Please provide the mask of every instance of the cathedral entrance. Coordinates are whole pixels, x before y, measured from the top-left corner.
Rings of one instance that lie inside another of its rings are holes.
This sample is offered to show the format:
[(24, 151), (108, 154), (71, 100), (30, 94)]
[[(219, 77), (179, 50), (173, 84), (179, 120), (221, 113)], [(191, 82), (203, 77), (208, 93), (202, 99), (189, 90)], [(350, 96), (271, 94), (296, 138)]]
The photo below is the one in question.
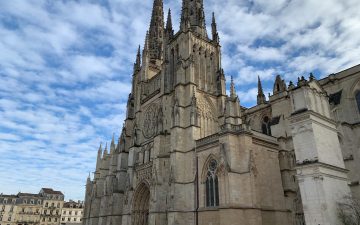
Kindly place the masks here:
[(133, 207), (132, 216), (132, 225), (148, 225), (149, 215), (149, 209), (150, 191), (148, 186), (144, 183), (143, 183), (138, 186), (138, 187), (134, 195)]

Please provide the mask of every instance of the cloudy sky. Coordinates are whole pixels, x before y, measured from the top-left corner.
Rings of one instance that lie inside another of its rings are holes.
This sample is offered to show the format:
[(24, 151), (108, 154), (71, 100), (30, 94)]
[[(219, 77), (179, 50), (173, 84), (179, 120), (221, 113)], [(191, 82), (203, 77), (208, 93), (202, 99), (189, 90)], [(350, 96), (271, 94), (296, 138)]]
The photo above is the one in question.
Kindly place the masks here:
[[(132, 67), (138, 45), (144, 43), (144, 37), (150, 21), (152, 0), (0, 0), (0, 193), (37, 192), (43, 187), (51, 187), (64, 192), (67, 199), (83, 199), (85, 181), (89, 172), (94, 170), (97, 151), (100, 142), (109, 142), (113, 133), (118, 136), (123, 123), (126, 101), (130, 88)], [(241, 102), (244, 106), (253, 106), (256, 99), (256, 88), (257, 74), (262, 78), (265, 92), (271, 92), (274, 78), (279, 73), (288, 81), (314, 71), (317, 77), (322, 77), (360, 63), (360, 25), (360, 0), (270, 0), (204, 0), (207, 17), (207, 24), (211, 23), (210, 12), (215, 11), (223, 50), (223, 66), (228, 79), (233, 75)], [(165, 12), (170, 6), (173, 12), (174, 29), (178, 31), (181, 0), (165, 0)]]

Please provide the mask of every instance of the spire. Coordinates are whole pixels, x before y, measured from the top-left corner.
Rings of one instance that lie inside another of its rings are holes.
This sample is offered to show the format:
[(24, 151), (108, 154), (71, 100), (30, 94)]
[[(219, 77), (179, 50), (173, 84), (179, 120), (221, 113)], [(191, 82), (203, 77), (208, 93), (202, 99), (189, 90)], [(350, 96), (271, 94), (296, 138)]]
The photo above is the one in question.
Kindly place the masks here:
[(212, 25), (211, 23), (212, 29), (212, 40), (217, 43), (219, 43), (219, 36), (217, 30), (217, 26), (215, 18), (215, 14), (213, 11), (212, 16)]
[(232, 98), (236, 98), (237, 96), (234, 83), (233, 78), (231, 75), (230, 91), (230, 97)]
[(202, 36), (207, 38), (206, 26), (205, 21), (205, 16), (203, 4), (203, 0), (199, 0), (195, 1), (191, 0), (183, 0), (181, 18), (181, 29), (186, 31), (189, 26), (192, 30)]
[(114, 132), (113, 134), (112, 139), (110, 147), (110, 152), (111, 154), (115, 152), (115, 145)]
[(168, 14), (166, 26), (166, 32), (169, 34), (170, 38), (173, 34), (174, 33), (172, 23), (171, 13), (171, 9), (169, 9), (168, 12)]
[(140, 49), (140, 45), (139, 45), (137, 53), (136, 60), (134, 64), (134, 74), (140, 70), (141, 68), (141, 56)]
[(98, 161), (101, 157), (102, 153), (102, 144), (101, 142), (98, 150)]
[(156, 62), (156, 60), (161, 59), (163, 37), (164, 27), (164, 21), (163, 4), (163, 0), (154, 0), (152, 14), (149, 31), (149, 42), (150, 46), (147, 47), (149, 47), (150, 59), (152, 63)]
[(104, 158), (108, 155), (107, 144), (107, 142), (103, 153), (103, 158)]
[(90, 171), (87, 179), (87, 183), (90, 183), (91, 182), (91, 178)]
[(101, 142), (98, 150), (97, 160), (96, 165), (96, 170), (98, 173), (100, 166), (101, 162), (102, 150), (102, 144)]
[(258, 88), (257, 103), (258, 105), (266, 103), (265, 95), (264, 95), (262, 86), (261, 81), (259, 75), (258, 77)]

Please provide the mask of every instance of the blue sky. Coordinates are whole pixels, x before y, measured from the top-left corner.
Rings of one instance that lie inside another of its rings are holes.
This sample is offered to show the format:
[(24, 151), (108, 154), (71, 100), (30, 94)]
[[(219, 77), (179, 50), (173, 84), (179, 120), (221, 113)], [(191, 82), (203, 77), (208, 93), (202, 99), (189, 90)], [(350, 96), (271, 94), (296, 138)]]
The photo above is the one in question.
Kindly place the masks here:
[[(83, 199), (85, 181), (89, 172), (94, 170), (97, 151), (100, 142), (109, 142), (113, 133), (118, 136), (123, 123), (127, 97), (131, 89), (130, 85), (132, 68), (138, 44), (143, 45), (145, 34), (150, 22), (152, 0), (53, 0), (0, 0), (0, 183), (0, 193), (37, 192), (43, 187), (51, 187), (64, 192), (67, 199)], [(211, 22), (210, 12), (215, 11), (223, 50), (223, 66), (228, 79), (233, 75), (242, 106), (252, 106), (256, 100), (257, 76), (261, 77), (266, 94), (271, 91), (275, 75), (280, 74), (288, 81), (313, 72), (319, 77), (359, 64), (360, 48), (360, 0), (329, 0), (325, 1), (309, 0), (221, 0), (204, 0), (208, 27)], [(166, 0), (165, 12), (172, 7), (174, 29), (178, 31), (181, 0)]]

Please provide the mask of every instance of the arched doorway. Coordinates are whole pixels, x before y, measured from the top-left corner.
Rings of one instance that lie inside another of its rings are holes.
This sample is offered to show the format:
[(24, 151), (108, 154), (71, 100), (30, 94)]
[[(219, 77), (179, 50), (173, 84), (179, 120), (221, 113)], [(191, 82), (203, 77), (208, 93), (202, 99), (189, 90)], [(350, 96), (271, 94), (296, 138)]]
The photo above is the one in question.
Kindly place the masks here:
[(136, 191), (134, 195), (133, 207), (132, 216), (132, 225), (148, 225), (149, 215), (149, 207), (150, 191), (148, 185), (144, 183), (141, 183), (136, 190)]

